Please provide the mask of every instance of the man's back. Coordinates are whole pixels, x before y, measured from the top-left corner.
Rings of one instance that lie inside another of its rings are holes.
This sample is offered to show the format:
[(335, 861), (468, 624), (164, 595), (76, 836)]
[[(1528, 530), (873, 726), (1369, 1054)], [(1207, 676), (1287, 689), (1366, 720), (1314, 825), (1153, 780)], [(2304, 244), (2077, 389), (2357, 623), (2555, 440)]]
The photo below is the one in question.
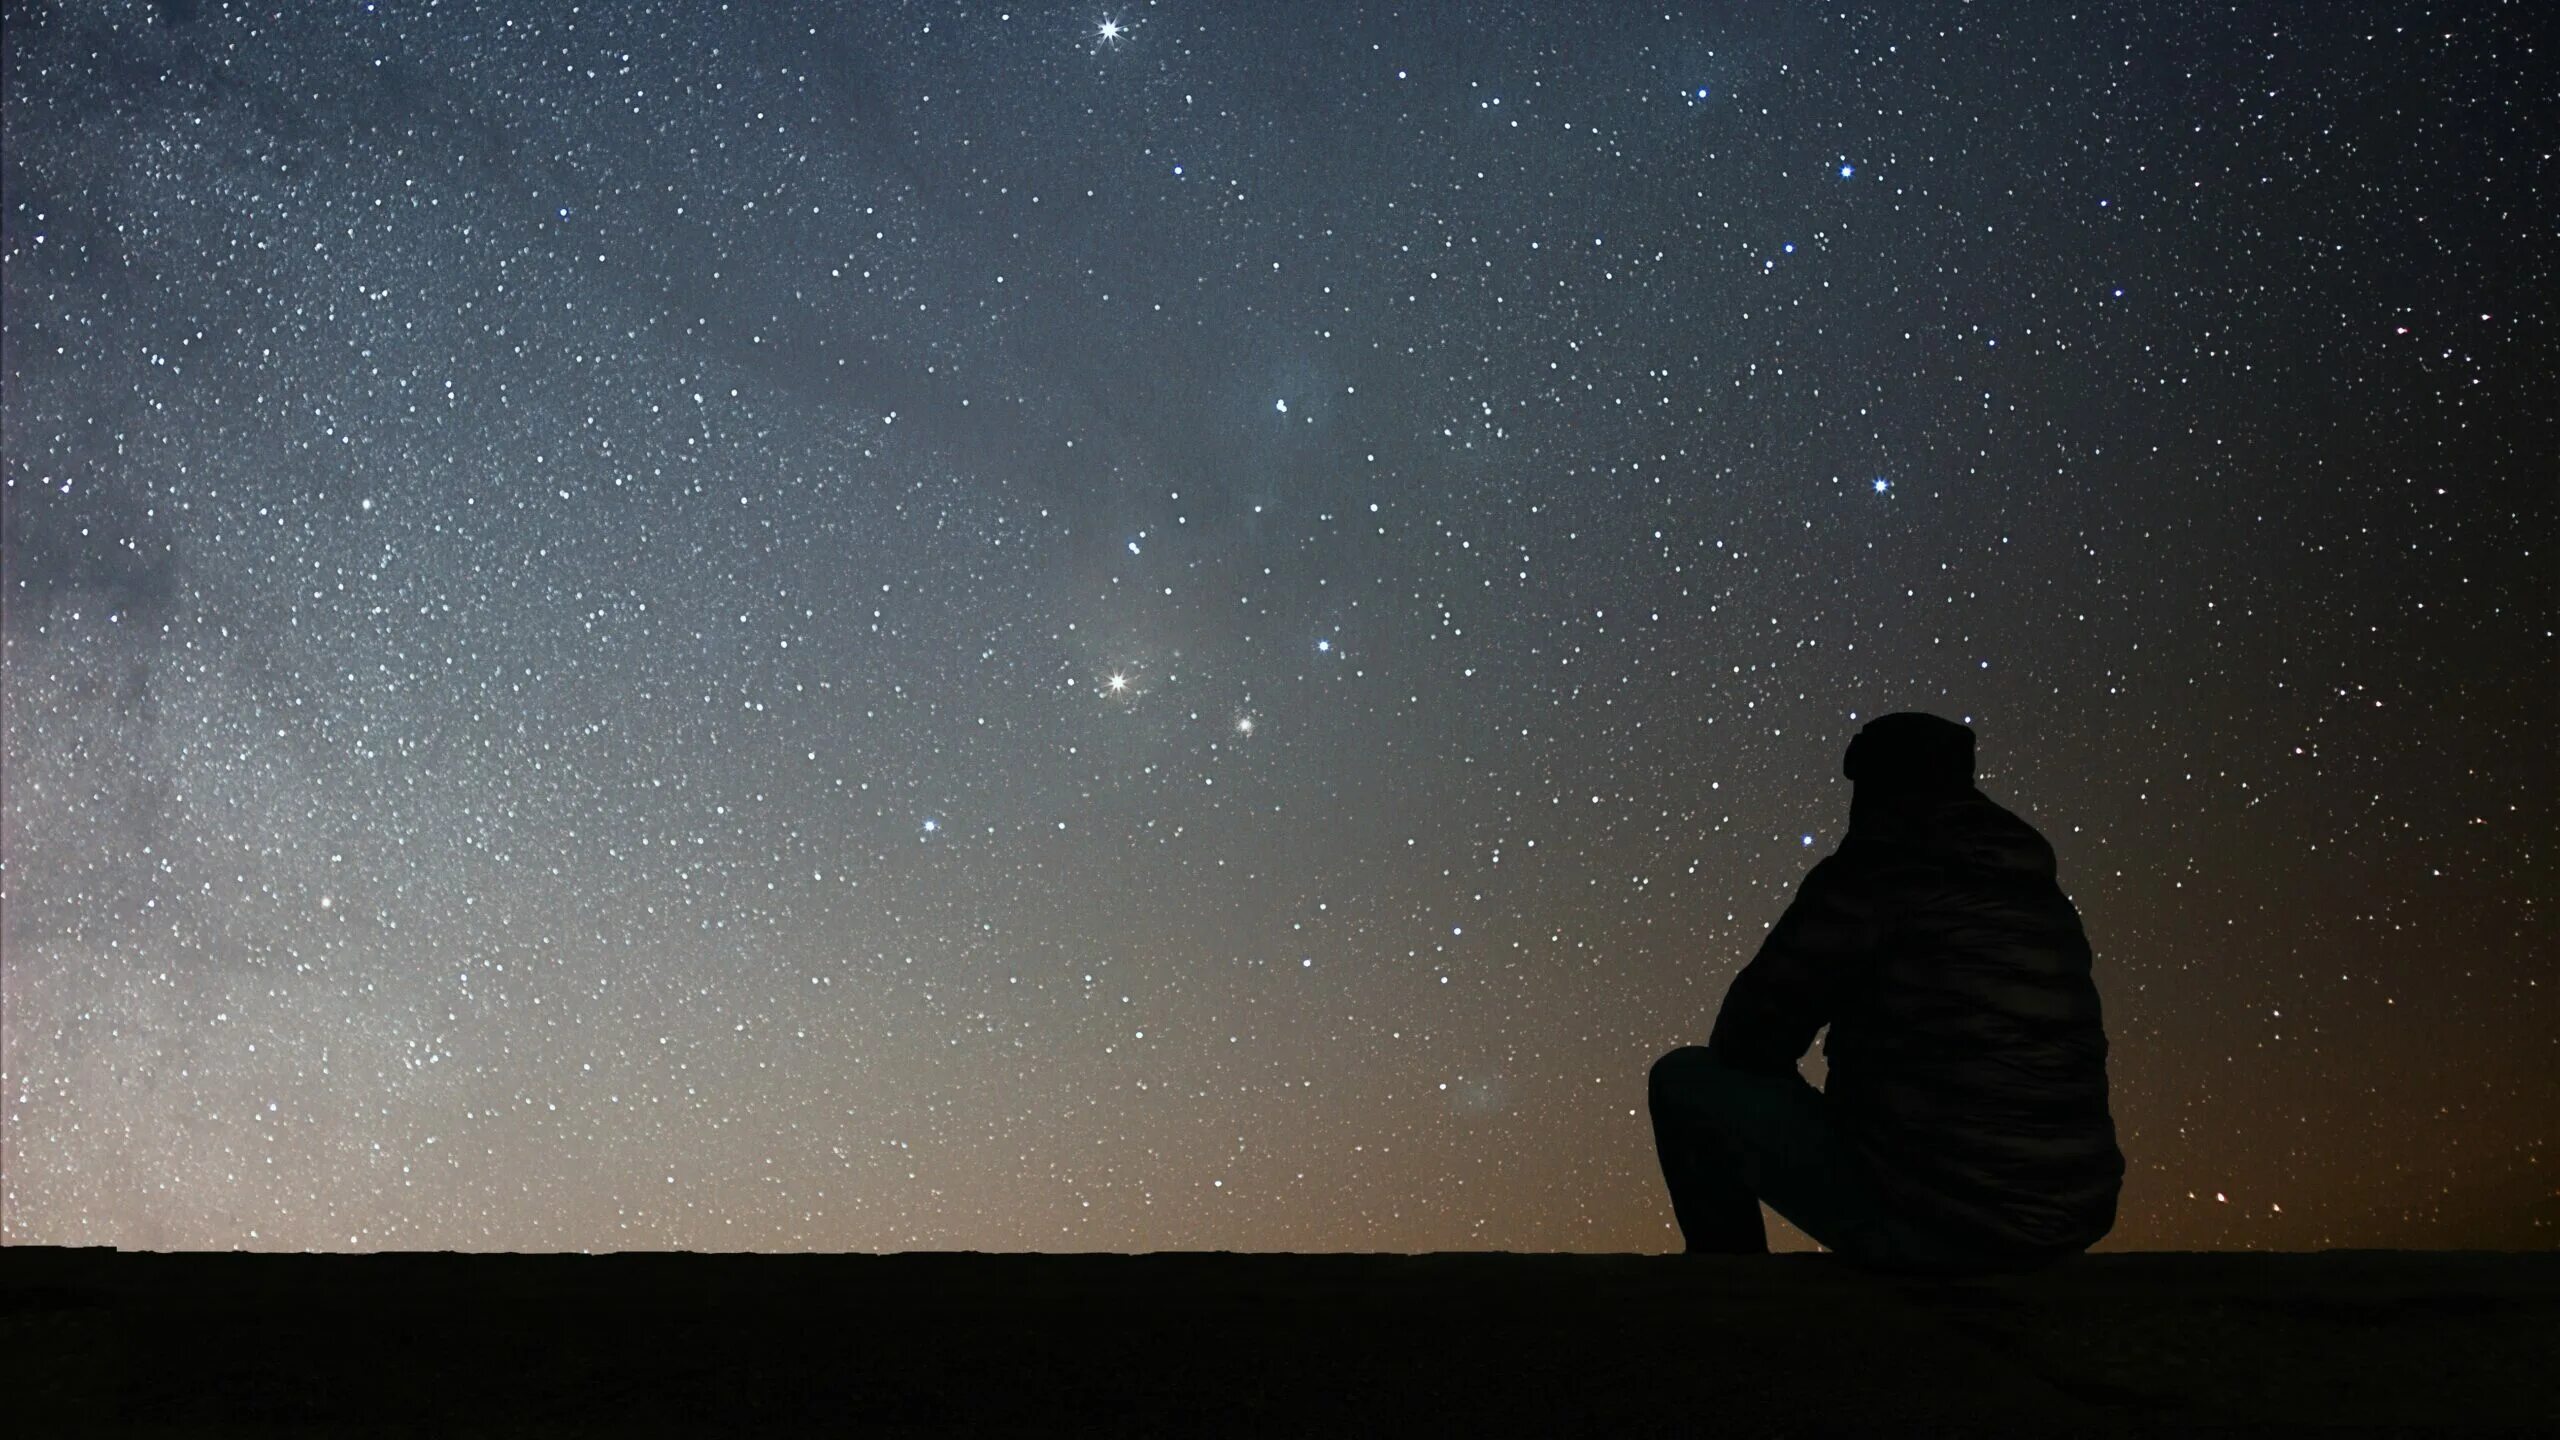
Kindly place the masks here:
[(2030, 1251), (2084, 1249), (2113, 1225), (2124, 1167), (2108, 1105), (2105, 1039), (2088, 944), (2077, 912), (2057, 884), (2054, 851), (2032, 827), (1970, 787), (1853, 807), (1850, 828), (1824, 879), (1868, 912), (1865, 953), (1840, 967), (1825, 1054), (1829, 1069), (1825, 1100), (1841, 1128), (1867, 1155), (1888, 1201), (1903, 1213), (1960, 1236)]

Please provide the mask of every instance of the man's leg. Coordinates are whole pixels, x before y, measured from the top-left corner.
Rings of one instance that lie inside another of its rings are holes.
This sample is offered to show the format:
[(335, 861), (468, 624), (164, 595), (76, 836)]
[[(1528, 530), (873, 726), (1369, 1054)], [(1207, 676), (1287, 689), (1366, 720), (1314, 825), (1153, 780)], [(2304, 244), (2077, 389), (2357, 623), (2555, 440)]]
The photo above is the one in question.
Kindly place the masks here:
[(1684, 1046), (1665, 1055), (1650, 1070), (1649, 1105), (1660, 1161), (1676, 1217), (1690, 1253), (1767, 1253), (1767, 1244), (1758, 1195), (1744, 1172), (1744, 1156), (1729, 1142), (1721, 1118), (1723, 1104), (1718, 1093), (1724, 1071), (1702, 1046)]
[(1670, 1052), (1654, 1065), (1648, 1088), (1656, 1137), (1675, 1212), (1692, 1253), (1765, 1253), (1767, 1243), (1758, 1205), (1763, 1200), (1823, 1246), (1862, 1259), (1882, 1255), (1889, 1245), (1882, 1209), (1862, 1157), (1832, 1129), (1819, 1092), (1795, 1073), (1762, 1074), (1725, 1068), (1705, 1047), (1689, 1046)]

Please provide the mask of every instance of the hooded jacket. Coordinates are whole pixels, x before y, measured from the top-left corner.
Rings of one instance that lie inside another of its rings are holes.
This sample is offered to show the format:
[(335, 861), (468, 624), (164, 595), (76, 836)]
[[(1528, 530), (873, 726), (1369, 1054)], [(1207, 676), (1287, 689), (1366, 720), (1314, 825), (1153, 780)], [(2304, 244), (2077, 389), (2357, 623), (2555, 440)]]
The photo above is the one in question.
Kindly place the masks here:
[(2081, 1251), (2113, 1228), (2125, 1165), (2109, 1109), (2104, 1031), (2088, 943), (2077, 911), (2057, 883), (2054, 850), (2030, 825), (1967, 784), (1889, 793), (1861, 784), (1841, 846), (1816, 865), (1754, 959), (1732, 983), (1709, 1040), (1709, 1050), (1735, 1068), (1791, 1074), (1817, 1029), (1828, 1023), (1826, 1110), (1864, 1156), (1889, 1207), (1933, 1231), (1999, 1251), (2043, 1256)]

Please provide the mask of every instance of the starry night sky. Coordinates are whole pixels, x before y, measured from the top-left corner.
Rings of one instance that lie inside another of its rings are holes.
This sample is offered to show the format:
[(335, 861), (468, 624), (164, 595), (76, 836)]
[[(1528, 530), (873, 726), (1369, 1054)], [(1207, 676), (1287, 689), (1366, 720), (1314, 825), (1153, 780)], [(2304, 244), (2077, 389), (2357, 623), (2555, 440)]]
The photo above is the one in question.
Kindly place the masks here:
[(232, 5), (11, 2), (5, 22), (5, 1225), (7, 1242), (270, 1248), (1678, 1249), (1643, 1110), (1649, 1062), (1706, 1034), (1727, 984), (1847, 820), (1841, 751), (1864, 718), (1921, 708), (1978, 730), (1982, 789), (2050, 837), (2095, 946), (2127, 1185), (2110, 1249), (2552, 1243), (2521, 1217), (2553, 1194), (2555, 795), (2552, 50), (2527, 5), (1574, 5)]

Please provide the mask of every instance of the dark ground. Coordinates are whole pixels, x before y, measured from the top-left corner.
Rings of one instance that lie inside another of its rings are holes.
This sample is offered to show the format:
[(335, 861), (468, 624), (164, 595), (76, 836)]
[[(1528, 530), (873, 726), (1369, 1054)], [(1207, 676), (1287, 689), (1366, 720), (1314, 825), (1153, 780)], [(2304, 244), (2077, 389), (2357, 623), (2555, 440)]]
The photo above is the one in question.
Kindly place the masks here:
[(2560, 1254), (2372, 1251), (2096, 1254), (2037, 1275), (1946, 1282), (1871, 1277), (1822, 1254), (1711, 1258), (1483, 1253), (832, 1256), (168, 1255), (14, 1247), (0, 1251), (0, 1414), (12, 1434), (356, 1432), (377, 1433), (1248, 1433), (2186, 1433), (2217, 1427), (2387, 1427), (2409, 1433), (2560, 1432)]

